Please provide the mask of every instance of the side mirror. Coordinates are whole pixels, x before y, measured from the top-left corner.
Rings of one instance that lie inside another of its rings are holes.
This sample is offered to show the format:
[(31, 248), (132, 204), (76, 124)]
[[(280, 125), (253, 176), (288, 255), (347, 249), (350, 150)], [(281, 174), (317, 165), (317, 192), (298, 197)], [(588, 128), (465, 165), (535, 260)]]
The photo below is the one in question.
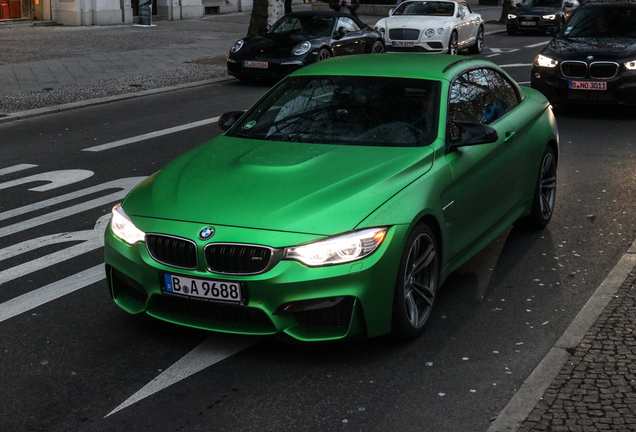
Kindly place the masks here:
[(336, 31), (335, 38), (342, 38), (346, 33), (345, 28), (341, 26)]
[(395, 8), (391, 8), (388, 13), (388, 16), (392, 16), (395, 10)]
[(480, 123), (455, 121), (450, 123), (449, 127), (450, 145), (450, 149), (466, 146), (490, 143), (496, 142), (498, 139), (497, 131), (493, 127)]
[(246, 111), (231, 111), (225, 113), (220, 116), (218, 121), (218, 125), (221, 130), (226, 131), (232, 127), (245, 112)]

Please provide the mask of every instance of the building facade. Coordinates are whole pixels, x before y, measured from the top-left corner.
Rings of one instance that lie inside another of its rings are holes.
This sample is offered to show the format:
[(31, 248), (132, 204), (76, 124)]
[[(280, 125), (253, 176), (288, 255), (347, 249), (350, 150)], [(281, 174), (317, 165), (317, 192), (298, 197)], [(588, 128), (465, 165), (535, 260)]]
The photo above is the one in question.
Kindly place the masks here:
[(152, 7), (152, 14), (162, 19), (175, 20), (199, 18), (207, 14), (226, 13), (244, 11), (251, 11), (253, 0), (0, 0), (0, 21), (33, 19), (39, 21), (51, 21), (61, 25), (78, 26), (132, 24), (138, 13), (140, 6)]

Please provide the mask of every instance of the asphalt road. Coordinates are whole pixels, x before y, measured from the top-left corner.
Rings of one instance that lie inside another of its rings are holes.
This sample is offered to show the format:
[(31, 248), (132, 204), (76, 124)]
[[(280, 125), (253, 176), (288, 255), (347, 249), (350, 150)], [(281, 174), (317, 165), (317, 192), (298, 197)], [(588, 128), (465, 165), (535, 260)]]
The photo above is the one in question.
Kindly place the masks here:
[[(289, 345), (274, 339), (215, 334), (171, 325), (143, 316), (128, 316), (109, 300), (101, 267), (103, 227), (111, 208), (140, 178), (150, 175), (178, 155), (221, 133), (214, 123), (191, 127), (228, 111), (247, 108), (268, 87), (231, 81), (97, 106), (0, 125), (3, 152), (0, 161), (0, 355), (0, 429), (4, 431), (112, 431), (129, 430), (180, 431), (335, 431), (483, 431), (518, 389), (636, 237), (636, 221), (630, 216), (636, 189), (633, 132), (636, 122), (633, 111), (556, 107), (561, 143), (557, 205), (553, 220), (544, 231), (531, 233), (510, 228), (448, 279), (442, 288), (428, 329), (421, 339), (405, 344), (385, 339), (317, 345)], [(502, 65), (519, 83), (529, 82), (529, 65), (548, 37), (497, 35), (486, 40), (487, 50), (480, 55)], [(179, 130), (150, 137), (146, 135), (171, 128)]]

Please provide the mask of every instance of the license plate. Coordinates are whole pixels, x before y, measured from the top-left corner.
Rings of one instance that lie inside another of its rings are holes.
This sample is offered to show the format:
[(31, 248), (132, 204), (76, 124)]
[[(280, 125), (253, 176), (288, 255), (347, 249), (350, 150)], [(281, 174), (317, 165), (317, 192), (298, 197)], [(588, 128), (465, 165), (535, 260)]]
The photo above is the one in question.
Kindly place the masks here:
[(393, 47), (414, 47), (414, 42), (402, 41), (393, 41), (392, 44)]
[(532, 21), (522, 21), (518, 24), (520, 24), (520, 26), (536, 26), (536, 22)]
[(569, 81), (569, 88), (575, 90), (607, 90), (607, 82), (600, 82), (578, 81)]
[(252, 68), (267, 69), (268, 67), (268, 62), (256, 61), (243, 61), (243, 66), (247, 68)]
[(240, 282), (190, 278), (185, 276), (163, 273), (161, 279), (161, 288), (163, 293), (201, 299), (210, 301), (227, 303), (244, 304), (246, 289)]

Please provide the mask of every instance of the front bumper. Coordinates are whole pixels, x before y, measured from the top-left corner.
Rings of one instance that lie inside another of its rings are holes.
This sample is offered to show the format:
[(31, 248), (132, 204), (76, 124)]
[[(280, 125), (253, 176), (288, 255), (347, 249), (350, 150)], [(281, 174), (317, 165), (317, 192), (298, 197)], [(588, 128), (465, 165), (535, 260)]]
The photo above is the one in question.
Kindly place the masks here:
[[(606, 79), (578, 78), (572, 78), (564, 76), (559, 66), (548, 68), (533, 66), (531, 74), (531, 87), (537, 89), (546, 96), (551, 103), (580, 103), (603, 104), (636, 104), (636, 71), (628, 71), (621, 65), (618, 73), (615, 77)], [(607, 90), (574, 90), (570, 88), (570, 81), (606, 82)]]
[(559, 27), (559, 23), (558, 19), (550, 20), (545, 19), (540, 16), (518, 16), (514, 19), (508, 19), (506, 25), (508, 33), (515, 32), (545, 32), (554, 33)]
[[(105, 256), (107, 280), (111, 296), (120, 307), (132, 314), (144, 312), (156, 318), (186, 326), (223, 332), (258, 335), (285, 334), (300, 341), (316, 341), (358, 337), (371, 337), (387, 333), (391, 330), (392, 303), (397, 272), (407, 227), (395, 226), (388, 230), (386, 239), (374, 253), (364, 259), (351, 263), (325, 267), (309, 268), (296, 261), (283, 260), (265, 273), (247, 276), (234, 276), (215, 274), (206, 270), (202, 258), (196, 270), (183, 270), (161, 264), (150, 256), (143, 242), (131, 246), (114, 237), (109, 226), (105, 236)], [(164, 272), (190, 277), (242, 282), (247, 291), (247, 300), (244, 305), (226, 304), (162, 294), (159, 275)], [(243, 242), (250, 229), (225, 227), (224, 231)], [(195, 240), (201, 257), (204, 242)], [(185, 223), (173, 223), (176, 228)], [(171, 231), (174, 236), (180, 233)]]

